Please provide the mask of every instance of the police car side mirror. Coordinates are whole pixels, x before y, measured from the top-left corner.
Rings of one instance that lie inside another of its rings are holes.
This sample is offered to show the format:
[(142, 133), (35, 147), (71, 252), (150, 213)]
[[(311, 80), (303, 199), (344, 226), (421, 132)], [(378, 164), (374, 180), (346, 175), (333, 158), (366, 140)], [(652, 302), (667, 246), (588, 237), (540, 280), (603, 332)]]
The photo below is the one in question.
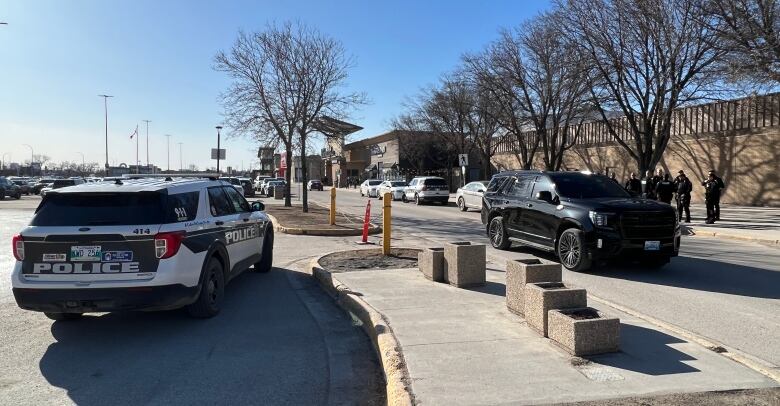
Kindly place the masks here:
[(254, 201), (256, 202), (252, 202), (251, 206), (251, 210), (254, 211), (264, 211), (265, 209), (265, 207), (263, 203), (258, 201)]
[(550, 203), (551, 203), (553, 199), (552, 196), (551, 192), (547, 191), (541, 191), (536, 194), (536, 199)]

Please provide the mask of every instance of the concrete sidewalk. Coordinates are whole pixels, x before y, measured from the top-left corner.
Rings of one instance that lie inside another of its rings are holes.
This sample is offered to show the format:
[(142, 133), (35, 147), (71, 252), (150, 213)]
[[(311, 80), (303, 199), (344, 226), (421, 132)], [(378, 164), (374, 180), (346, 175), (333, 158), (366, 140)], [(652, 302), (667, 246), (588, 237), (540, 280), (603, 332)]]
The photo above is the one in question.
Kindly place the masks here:
[(505, 304), (504, 267), (489, 263), (486, 287), (467, 290), (427, 281), (418, 270), (377, 270), (339, 273), (332, 275), (343, 285), (385, 315), (401, 346), (412, 382), (413, 391), (418, 403), (449, 405), (515, 403), (530, 404), (567, 402), (650, 395), (768, 387), (777, 387), (777, 382), (701, 346), (687, 341), (636, 318), (596, 302), (590, 304), (621, 319), (621, 353), (590, 357), (584, 362), (565, 353), (527, 327), (523, 319), (507, 311)]
[(692, 224), (682, 223), (686, 226), (689, 235), (708, 236), (745, 240), (775, 245), (780, 244), (780, 208), (725, 205), (721, 205), (721, 220), (713, 224), (705, 224), (706, 214), (706, 209), (704, 205), (691, 205)]

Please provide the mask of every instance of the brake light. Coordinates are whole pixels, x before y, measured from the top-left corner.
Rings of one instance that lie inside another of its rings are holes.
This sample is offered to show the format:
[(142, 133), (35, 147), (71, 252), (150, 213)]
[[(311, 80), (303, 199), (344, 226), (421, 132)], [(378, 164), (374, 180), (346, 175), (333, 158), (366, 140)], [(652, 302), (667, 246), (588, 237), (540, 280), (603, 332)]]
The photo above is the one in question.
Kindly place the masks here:
[(13, 254), (15, 258), (19, 261), (23, 261), (25, 257), (23, 237), (19, 234), (16, 235), (12, 237), (12, 242)]
[(175, 232), (165, 232), (156, 234), (154, 238), (155, 252), (156, 258), (161, 259), (169, 258), (177, 254), (186, 232), (180, 231)]

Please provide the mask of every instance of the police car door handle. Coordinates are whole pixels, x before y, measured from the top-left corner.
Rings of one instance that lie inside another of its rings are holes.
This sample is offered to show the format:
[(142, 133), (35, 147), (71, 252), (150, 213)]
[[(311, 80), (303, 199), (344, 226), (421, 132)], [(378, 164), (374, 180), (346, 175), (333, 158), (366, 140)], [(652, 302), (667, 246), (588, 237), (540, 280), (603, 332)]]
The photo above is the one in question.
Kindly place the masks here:
[(215, 221), (215, 224), (218, 226), (220, 226), (224, 224), (224, 222), (222, 221)]

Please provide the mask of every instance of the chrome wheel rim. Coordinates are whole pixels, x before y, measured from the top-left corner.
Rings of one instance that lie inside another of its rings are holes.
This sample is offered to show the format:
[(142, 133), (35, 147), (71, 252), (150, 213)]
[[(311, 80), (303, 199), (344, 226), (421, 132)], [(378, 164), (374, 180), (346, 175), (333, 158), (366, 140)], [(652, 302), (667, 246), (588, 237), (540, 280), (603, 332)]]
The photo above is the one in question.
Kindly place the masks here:
[(502, 241), (503, 235), (503, 229), (500, 221), (493, 220), (490, 225), (490, 238), (491, 242), (494, 247), (498, 247)]
[(559, 245), (559, 254), (561, 262), (568, 268), (574, 268), (579, 263), (581, 252), (580, 244), (574, 234), (570, 233), (565, 233), (561, 238)]

